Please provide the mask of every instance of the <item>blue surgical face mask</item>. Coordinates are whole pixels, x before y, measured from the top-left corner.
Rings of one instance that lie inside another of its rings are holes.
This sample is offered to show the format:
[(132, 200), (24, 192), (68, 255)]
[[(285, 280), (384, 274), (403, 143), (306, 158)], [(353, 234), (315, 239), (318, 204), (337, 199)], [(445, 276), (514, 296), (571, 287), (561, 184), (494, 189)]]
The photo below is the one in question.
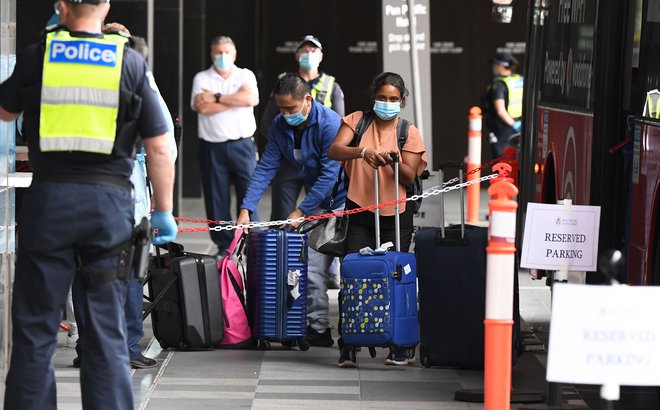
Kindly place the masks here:
[(309, 71), (317, 69), (321, 61), (321, 54), (317, 52), (311, 53), (304, 53), (300, 55), (299, 60), (299, 67), (306, 71)]
[(400, 112), (401, 107), (400, 102), (395, 102), (375, 101), (373, 109), (376, 115), (383, 120), (390, 120), (396, 117)]
[(233, 67), (233, 61), (232, 57), (228, 54), (219, 54), (215, 56), (214, 63), (215, 67), (219, 70), (223, 72), (228, 71)]
[(283, 116), (286, 122), (290, 125), (295, 127), (303, 123), (307, 118), (309, 113), (307, 115), (303, 115), (302, 112), (304, 108), (306, 100), (305, 98), (305, 101), (302, 106), (300, 111), (294, 114), (283, 114)]

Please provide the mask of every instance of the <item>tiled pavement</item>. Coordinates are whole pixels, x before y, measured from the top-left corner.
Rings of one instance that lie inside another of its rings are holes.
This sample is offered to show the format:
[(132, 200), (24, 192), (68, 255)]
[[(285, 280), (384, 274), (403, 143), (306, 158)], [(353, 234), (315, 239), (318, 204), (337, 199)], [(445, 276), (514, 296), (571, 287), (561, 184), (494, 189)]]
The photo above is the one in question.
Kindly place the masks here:
[[(337, 367), (338, 350), (336, 345), (331, 348), (312, 348), (306, 352), (284, 349), (275, 342), (268, 351), (248, 350), (221, 350), (189, 352), (162, 350), (152, 339), (151, 322), (147, 319), (142, 343), (147, 350), (145, 354), (158, 360), (158, 368), (133, 371), (133, 387), (136, 409), (160, 410), (177, 409), (335, 409), (482, 409), (484, 404), (453, 401), (456, 390), (483, 388), (483, 371), (426, 368), (417, 364), (400, 367), (384, 365), (385, 352), (381, 350), (373, 360), (366, 351), (359, 353), (359, 369), (341, 369)], [(520, 272), (521, 311), (530, 351), (522, 355), (512, 371), (514, 392), (528, 391), (541, 392), (546, 388), (544, 366), (546, 355), (543, 343), (547, 343), (550, 306), (550, 291), (543, 281), (532, 281), (528, 274)], [(53, 360), (57, 375), (58, 409), (81, 409), (78, 370), (70, 366), (75, 350), (65, 347), (65, 334), (60, 332), (60, 343)], [(178, 238), (192, 252), (211, 253), (215, 251), (206, 233), (185, 233)], [(592, 403), (597, 403), (597, 387), (582, 386), (580, 390), (565, 384), (562, 391), (564, 403), (585, 405), (580, 394), (589, 396)], [(202, 200), (185, 200), (180, 215), (190, 217), (204, 217)], [(449, 193), (446, 198), (448, 210), (457, 209), (457, 201)], [(336, 316), (336, 291), (330, 291), (331, 311)], [(643, 403), (639, 406), (616, 406), (625, 410), (655, 408)], [(260, 204), (261, 215), (269, 215), (267, 199)], [(459, 214), (448, 212), (447, 221), (456, 223)], [(488, 203), (482, 190), (482, 211)]]
[[(145, 336), (142, 341), (147, 351), (146, 355), (157, 358), (159, 365), (156, 369), (133, 371), (133, 385), (136, 409), (160, 410), (175, 409), (311, 409), (483, 409), (483, 404), (453, 401), (455, 390), (483, 388), (483, 372), (440, 368), (426, 369), (417, 363), (402, 367), (384, 365), (385, 351), (381, 349), (373, 360), (366, 351), (359, 353), (359, 369), (342, 369), (337, 367), (338, 351), (336, 345), (330, 348), (312, 348), (308, 351), (288, 350), (274, 342), (268, 351), (248, 350), (221, 350), (189, 352), (162, 350), (152, 339), (151, 324), (148, 318), (145, 324)], [(74, 355), (73, 349), (60, 347), (54, 358), (58, 387), (58, 409), (81, 409), (78, 370), (70, 366)], [(549, 289), (539, 282), (532, 282), (528, 275), (521, 274), (521, 302), (523, 317), (542, 332), (546, 329), (549, 315)], [(538, 354), (526, 352), (513, 369), (514, 389), (544, 390), (544, 368)], [(192, 252), (211, 253), (215, 250), (206, 233), (185, 233), (178, 238)], [(190, 217), (204, 217), (202, 200), (185, 200), (180, 215)], [(331, 323), (336, 323), (336, 290), (330, 295), (331, 311), (335, 316)], [(458, 208), (450, 193), (446, 198), (448, 210)], [(262, 215), (269, 215), (267, 198), (259, 205)], [(454, 223), (459, 216), (448, 213), (447, 220)], [(61, 347), (65, 342), (65, 333), (60, 333)], [(482, 207), (488, 202), (484, 196)]]

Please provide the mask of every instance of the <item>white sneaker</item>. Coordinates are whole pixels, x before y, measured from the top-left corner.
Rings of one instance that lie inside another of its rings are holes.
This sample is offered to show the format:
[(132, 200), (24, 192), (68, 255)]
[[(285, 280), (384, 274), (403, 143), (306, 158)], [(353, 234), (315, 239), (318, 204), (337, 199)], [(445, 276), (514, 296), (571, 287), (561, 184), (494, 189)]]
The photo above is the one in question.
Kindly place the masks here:
[(72, 330), (67, 333), (67, 336), (66, 347), (75, 347), (79, 338), (79, 334), (78, 333), (76, 328), (74, 333), (71, 332), (75, 330), (72, 327)]

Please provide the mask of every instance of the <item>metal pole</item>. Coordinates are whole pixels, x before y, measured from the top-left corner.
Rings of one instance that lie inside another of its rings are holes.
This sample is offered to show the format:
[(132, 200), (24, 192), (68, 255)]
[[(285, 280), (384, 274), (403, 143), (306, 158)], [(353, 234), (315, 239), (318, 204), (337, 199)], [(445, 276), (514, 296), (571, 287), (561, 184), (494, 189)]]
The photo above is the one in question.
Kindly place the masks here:
[(147, 11), (147, 40), (149, 52), (149, 56), (148, 61), (149, 68), (153, 73), (154, 61), (154, 0), (148, 0), (147, 3), (148, 10)]
[[(183, 43), (184, 41), (184, 5), (183, 0), (179, 0), (178, 25), (178, 64), (177, 68), (178, 72), (177, 85), (177, 110), (176, 112), (182, 122), (183, 120), (183, 99), (184, 53)], [(183, 192), (182, 188), (183, 182), (183, 144), (182, 140), (179, 144), (179, 150), (177, 164), (177, 174), (178, 182), (177, 187), (176, 198), (180, 210), (183, 203)], [(183, 132), (181, 138), (183, 141)]]
[[(380, 248), (381, 242), (380, 231), (379, 208), (374, 209), (375, 218), (375, 222), (376, 248)], [(374, 184), (375, 200), (375, 204), (378, 205), (379, 203), (379, 190), (378, 171), (377, 167), (374, 171)]]
[(409, 31), (410, 39), (411, 74), (412, 80), (412, 87), (413, 105), (415, 117), (415, 124), (422, 136), (424, 136), (421, 91), (418, 55), (416, 45), (416, 21), (414, 15), (414, 0), (407, 0), (408, 8)]

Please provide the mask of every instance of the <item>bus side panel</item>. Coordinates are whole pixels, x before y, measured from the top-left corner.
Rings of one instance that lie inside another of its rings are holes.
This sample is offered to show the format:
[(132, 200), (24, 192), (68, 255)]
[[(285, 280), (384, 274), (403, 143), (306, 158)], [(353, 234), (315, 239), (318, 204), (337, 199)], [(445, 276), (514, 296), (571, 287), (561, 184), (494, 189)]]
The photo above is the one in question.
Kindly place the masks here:
[(628, 283), (632, 285), (653, 285), (653, 270), (654, 244), (660, 197), (660, 126), (655, 127), (647, 124), (636, 124), (633, 151), (632, 182), (630, 242), (629, 241), (627, 271)]
[[(554, 156), (555, 184), (557, 192), (557, 199), (572, 199), (574, 204), (588, 205), (590, 198), (591, 176), (591, 150), (593, 135), (593, 115), (539, 107), (540, 117), (537, 150), (537, 163), (546, 166), (550, 155)], [(543, 175), (546, 171), (543, 167), (537, 176), (536, 200), (540, 201), (543, 192), (547, 189)]]

